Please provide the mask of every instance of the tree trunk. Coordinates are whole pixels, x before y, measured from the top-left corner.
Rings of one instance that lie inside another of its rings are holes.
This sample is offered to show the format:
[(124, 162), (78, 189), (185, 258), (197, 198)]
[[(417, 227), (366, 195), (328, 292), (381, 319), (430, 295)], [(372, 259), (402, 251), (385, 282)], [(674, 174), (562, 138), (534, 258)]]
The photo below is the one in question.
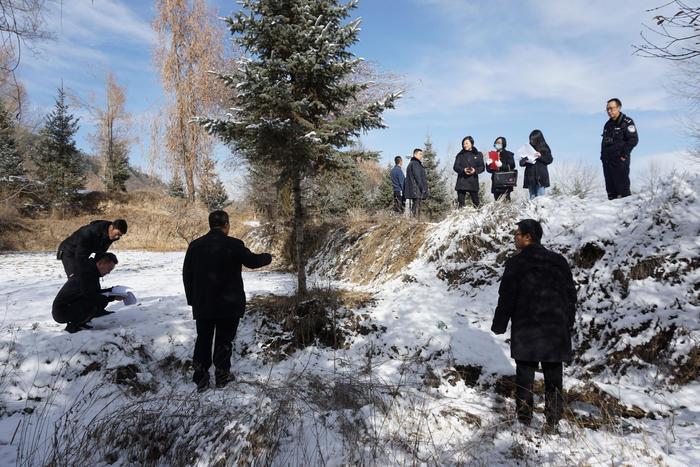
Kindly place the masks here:
[(301, 176), (301, 172), (296, 170), (293, 177), (294, 216), (293, 227), (293, 233), (297, 264), (297, 281), (298, 279), (297, 295), (300, 296), (306, 295), (307, 291), (305, 267), (306, 261), (304, 254), (304, 217), (302, 201)]

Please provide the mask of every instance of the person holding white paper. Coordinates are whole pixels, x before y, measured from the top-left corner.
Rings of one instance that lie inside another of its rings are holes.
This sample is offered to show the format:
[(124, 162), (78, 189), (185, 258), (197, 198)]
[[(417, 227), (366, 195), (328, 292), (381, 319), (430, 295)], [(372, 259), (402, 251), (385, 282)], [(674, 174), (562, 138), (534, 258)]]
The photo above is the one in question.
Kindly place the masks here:
[(530, 200), (545, 194), (545, 188), (550, 186), (549, 174), (547, 166), (552, 163), (553, 159), (550, 149), (541, 131), (536, 129), (529, 134), (529, 146), (531, 146), (532, 152), (524, 152), (518, 151), (520, 158), (519, 165), (526, 168), (523, 179), (524, 183), (523, 187), (529, 190)]
[(100, 283), (100, 278), (109, 274), (118, 262), (116, 255), (112, 253), (104, 253), (95, 258), (88, 258), (87, 267), (80, 278), (76, 275), (71, 276), (61, 289), (55, 298), (52, 307), (52, 316), (57, 323), (67, 323), (65, 330), (71, 334), (92, 327), (86, 323), (93, 318), (110, 313), (103, 310), (109, 302), (116, 300), (124, 300), (125, 296), (113, 293), (109, 296), (104, 295), (113, 291), (111, 288), (101, 290)]

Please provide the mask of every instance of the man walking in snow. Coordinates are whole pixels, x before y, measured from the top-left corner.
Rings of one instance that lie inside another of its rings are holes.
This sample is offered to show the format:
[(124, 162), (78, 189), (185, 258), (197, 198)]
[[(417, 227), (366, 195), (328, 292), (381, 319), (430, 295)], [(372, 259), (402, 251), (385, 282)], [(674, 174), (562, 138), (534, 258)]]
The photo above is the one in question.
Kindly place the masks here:
[(57, 259), (61, 260), (67, 276), (79, 275), (83, 271), (91, 272), (91, 266), (88, 261), (91, 254), (99, 255), (105, 253), (114, 241), (118, 240), (127, 233), (128, 223), (123, 219), (112, 221), (96, 220), (87, 225), (81, 227), (61, 242), (58, 248)]
[(609, 119), (605, 124), (602, 136), (601, 155), (607, 195), (610, 200), (630, 196), (630, 183), (629, 176), (632, 150), (638, 143), (639, 137), (633, 120), (621, 112), (622, 103), (618, 98), (612, 98), (607, 102), (606, 109)]
[(393, 188), (394, 200), (393, 210), (398, 213), (403, 213), (404, 211), (405, 203), (403, 194), (403, 190), (405, 178), (402, 167), (403, 160), (402, 160), (401, 156), (396, 156), (394, 160), (396, 165), (392, 168), (390, 176)]
[(426, 171), (422, 164), (423, 150), (416, 148), (413, 152), (413, 156), (410, 161), (406, 170), (406, 175), (404, 185), (404, 197), (410, 200), (411, 216), (419, 220), (422, 202), (429, 197), (430, 193), (427, 181), (427, 176)]
[(516, 362), (516, 411), (518, 420), (527, 426), (531, 423), (533, 411), (533, 388), (535, 372), (540, 362), (544, 373), (546, 430), (555, 431), (562, 414), (563, 396), (563, 362), (570, 362), (572, 358), (571, 334), (573, 329), (577, 296), (570, 268), (564, 256), (548, 250), (540, 244), (543, 231), (540, 223), (532, 219), (526, 219), (517, 223), (515, 234), (515, 246), (521, 251), (507, 261), (499, 290), (499, 299), (491, 329), (496, 335), (505, 333), (509, 320), (511, 324), (511, 356)]
[[(183, 268), (183, 281), (188, 305), (192, 305), (193, 317), (196, 321), (197, 336), (194, 349), (193, 362), (194, 371), (193, 380), (201, 392), (209, 387), (209, 369), (213, 361), (215, 368), (215, 381), (217, 387), (223, 387), (234, 379), (230, 371), (233, 341), (240, 320), (244, 314), (246, 300), (241, 271), (243, 265), (249, 268), (258, 268), (271, 264), (272, 258), (269, 253), (253, 254), (240, 239), (227, 236), (230, 229), (228, 213), (219, 209), (209, 214), (210, 231), (205, 235), (196, 239), (190, 243), (186, 253)], [(212, 342), (214, 347), (212, 358)]]

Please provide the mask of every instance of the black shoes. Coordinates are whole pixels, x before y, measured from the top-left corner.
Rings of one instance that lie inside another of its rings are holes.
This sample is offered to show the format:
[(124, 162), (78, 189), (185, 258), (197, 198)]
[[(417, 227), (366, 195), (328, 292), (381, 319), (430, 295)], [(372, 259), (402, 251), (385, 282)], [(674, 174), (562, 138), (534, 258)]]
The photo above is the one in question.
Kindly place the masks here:
[(90, 329), (94, 328), (90, 325), (86, 323), (77, 323), (69, 322), (66, 326), (65, 331), (69, 332), (70, 333), (75, 333), (85, 329)]
[(234, 375), (230, 372), (215, 372), (216, 384), (216, 388), (222, 388), (231, 382), (233, 382), (235, 379)]
[(105, 309), (104, 309), (97, 311), (92, 317), (94, 318), (104, 316), (115, 313), (112, 311), (108, 311)]

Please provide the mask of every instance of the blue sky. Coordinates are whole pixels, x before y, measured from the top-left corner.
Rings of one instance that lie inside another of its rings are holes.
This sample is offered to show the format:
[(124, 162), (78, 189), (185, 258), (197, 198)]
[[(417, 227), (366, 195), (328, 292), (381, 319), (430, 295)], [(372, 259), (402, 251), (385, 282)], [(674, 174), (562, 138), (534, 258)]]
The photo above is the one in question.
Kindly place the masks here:
[[(649, 24), (652, 13), (645, 11), (660, 4), (660, 0), (621, 0), (614, 2), (598, 0), (362, 0), (354, 15), (362, 17), (362, 34), (354, 52), (389, 72), (403, 76), (407, 90), (397, 109), (386, 114), (388, 129), (371, 132), (361, 138), (366, 147), (381, 151), (384, 162), (421, 146), (429, 134), (443, 163), (451, 163), (463, 136), (472, 135), (479, 149), (486, 151), (498, 135), (506, 136), (512, 150), (525, 143), (530, 130), (540, 128), (551, 145), (556, 162), (598, 164), (601, 130), (607, 118), (604, 109), (607, 98), (618, 97), (623, 101), (623, 111), (636, 120), (641, 142), (633, 154), (633, 165), (639, 169), (646, 161), (662, 162), (693, 146), (683, 121), (688, 106), (673, 90), (675, 67), (663, 61), (634, 56), (632, 45), (639, 42), (643, 22)], [(131, 0), (73, 0), (54, 3), (46, 17), (58, 40), (43, 44), (38, 55), (24, 54), (19, 74), (27, 89), (33, 114), (40, 115), (49, 110), (62, 79), (68, 91), (83, 98), (102, 98), (106, 73), (112, 71), (127, 89), (127, 107), (134, 117), (134, 134), (142, 138), (132, 149), (131, 162), (147, 168), (148, 124), (163, 103), (159, 79), (151, 61), (156, 34), (150, 29), (155, 10), (152, 2)], [(88, 134), (92, 129), (89, 116), (77, 110), (82, 121), (78, 144), (89, 152)], [(223, 16), (238, 7), (233, 0), (209, 2)], [(228, 174), (230, 192), (235, 190), (235, 180)]]

